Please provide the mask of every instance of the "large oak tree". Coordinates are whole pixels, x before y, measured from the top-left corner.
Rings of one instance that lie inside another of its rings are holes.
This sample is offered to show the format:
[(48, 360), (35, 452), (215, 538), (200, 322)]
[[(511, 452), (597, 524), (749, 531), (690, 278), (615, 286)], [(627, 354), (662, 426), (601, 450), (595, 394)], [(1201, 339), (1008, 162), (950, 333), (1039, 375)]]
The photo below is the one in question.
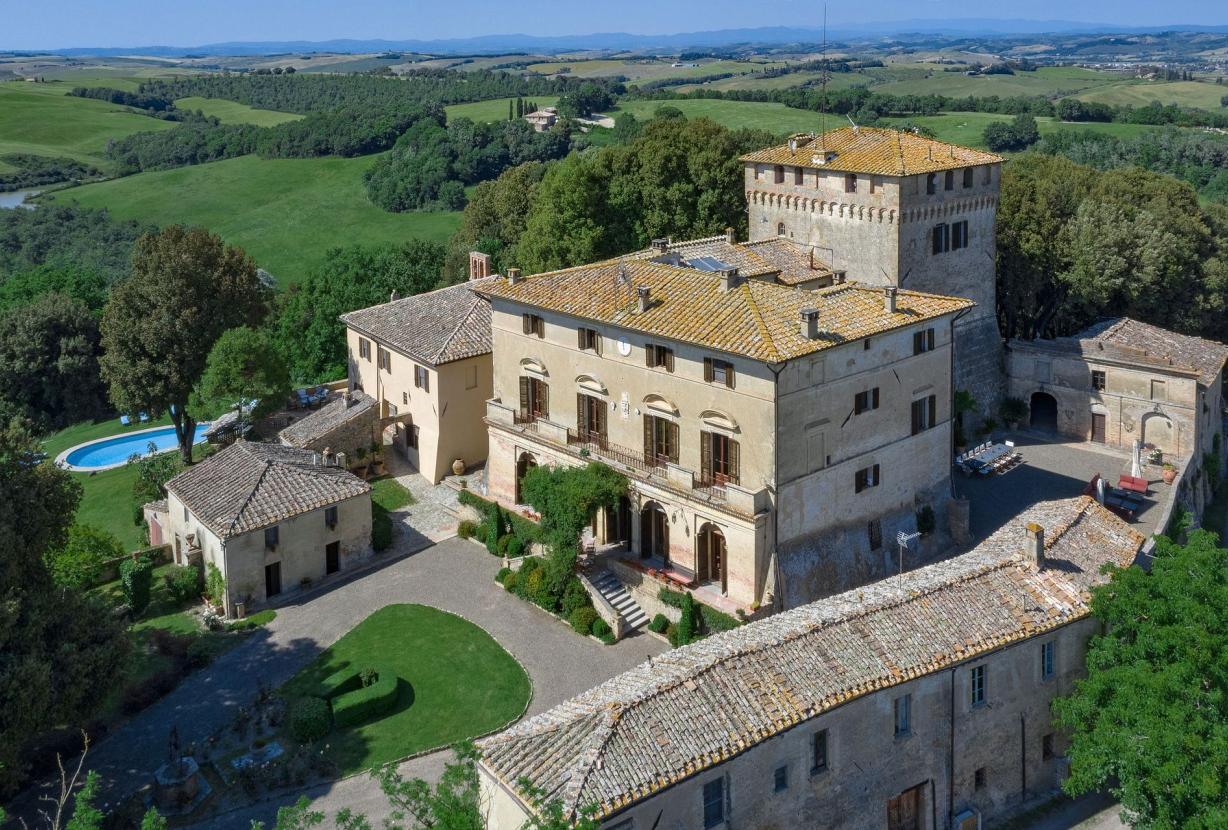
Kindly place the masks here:
[(202, 373), (211, 348), (223, 332), (236, 326), (258, 324), (267, 313), (270, 291), (258, 278), (255, 265), (241, 248), (229, 246), (205, 229), (174, 226), (141, 237), (134, 251), (132, 276), (115, 287), (104, 311), (101, 327), (104, 352), (100, 365), (114, 404), (123, 412), (147, 412), (154, 416), (170, 411), (184, 463), (190, 463), (195, 419), (188, 409), (191, 393)]

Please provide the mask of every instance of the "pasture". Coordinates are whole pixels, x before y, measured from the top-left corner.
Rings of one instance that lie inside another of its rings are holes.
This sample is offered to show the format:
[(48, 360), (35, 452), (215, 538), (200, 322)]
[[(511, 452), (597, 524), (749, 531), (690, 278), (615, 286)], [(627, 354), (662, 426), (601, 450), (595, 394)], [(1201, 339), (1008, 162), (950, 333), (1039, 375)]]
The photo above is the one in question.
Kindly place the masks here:
[[(460, 117), (466, 117), (475, 122), (491, 122), (507, 120), (509, 102), (514, 102), (515, 98), (499, 98), (490, 100), (450, 105), (444, 108), (449, 120)], [(557, 105), (557, 96), (530, 96), (531, 100), (541, 107)]]
[(250, 124), (261, 127), (269, 127), (290, 121), (302, 119), (303, 115), (256, 108), (229, 100), (198, 97), (188, 97), (175, 100), (176, 108), (193, 111), (198, 110), (209, 116), (218, 118), (224, 124)]
[[(983, 134), (985, 127), (996, 121), (1009, 122), (1013, 116), (975, 112), (953, 112), (932, 116), (882, 118), (883, 123), (897, 124), (908, 123), (925, 127), (933, 131), (938, 140), (984, 150)], [(1126, 138), (1159, 128), (1146, 125), (1119, 123), (1069, 123), (1046, 117), (1038, 117), (1037, 125), (1042, 136), (1065, 130), (1089, 131)]]
[[(705, 117), (732, 129), (747, 127), (766, 130), (779, 134), (819, 130), (821, 122), (820, 113), (792, 108), (779, 103), (747, 102), (710, 99), (659, 101), (624, 101), (609, 115), (616, 115), (620, 112), (629, 112), (641, 120), (651, 119), (658, 108), (664, 106), (676, 107), (689, 118)], [(827, 120), (828, 127), (832, 128), (848, 123), (840, 116), (828, 115)]]
[(379, 157), (374, 155), (356, 158), (266, 159), (249, 156), (171, 170), (148, 172), (59, 191), (54, 198), (61, 203), (76, 201), (84, 206), (109, 209), (115, 216), (159, 224), (181, 223), (204, 226), (247, 251), (259, 265), (273, 274), (282, 288), (295, 283), (320, 262), (329, 248), (360, 243), (398, 243), (414, 237), (444, 242), (460, 224), (460, 212), (412, 213), (395, 214), (383, 211), (367, 199), (362, 180), (363, 172)]

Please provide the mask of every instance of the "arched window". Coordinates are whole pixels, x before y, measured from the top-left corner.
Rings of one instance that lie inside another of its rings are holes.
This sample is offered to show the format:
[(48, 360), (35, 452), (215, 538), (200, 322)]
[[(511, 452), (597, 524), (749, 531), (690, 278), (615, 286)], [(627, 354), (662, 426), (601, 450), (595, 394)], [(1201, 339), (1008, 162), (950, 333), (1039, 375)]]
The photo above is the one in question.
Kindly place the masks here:
[(784, 236), (786, 232), (786, 228), (784, 222), (779, 222), (777, 225), (777, 236)]

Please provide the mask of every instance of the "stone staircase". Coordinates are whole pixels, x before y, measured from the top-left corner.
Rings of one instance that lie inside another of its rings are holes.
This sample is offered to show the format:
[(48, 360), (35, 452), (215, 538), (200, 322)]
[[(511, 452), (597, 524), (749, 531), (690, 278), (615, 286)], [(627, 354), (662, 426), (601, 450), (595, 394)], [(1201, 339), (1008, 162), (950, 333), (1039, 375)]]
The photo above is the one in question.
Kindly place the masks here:
[(607, 602), (614, 607), (623, 619), (628, 631), (637, 629), (649, 623), (649, 617), (638, 605), (622, 583), (609, 571), (604, 570), (592, 575), (591, 580), (593, 585)]

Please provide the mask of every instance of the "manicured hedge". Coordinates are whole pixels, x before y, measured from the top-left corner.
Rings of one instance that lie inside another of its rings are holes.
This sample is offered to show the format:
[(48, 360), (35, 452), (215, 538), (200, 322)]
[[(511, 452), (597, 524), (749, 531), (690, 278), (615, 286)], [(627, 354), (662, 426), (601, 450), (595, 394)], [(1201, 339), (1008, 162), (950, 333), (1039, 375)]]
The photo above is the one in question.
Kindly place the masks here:
[(328, 700), (336, 696), (361, 687), (360, 668), (352, 666), (340, 670), (324, 678), (318, 685), (315, 691), (315, 696)]
[(288, 719), (289, 730), (292, 737), (300, 743), (309, 743), (324, 737), (331, 730), (333, 719), (326, 701), (318, 697), (304, 697), (296, 700), (291, 704)]
[[(714, 633), (733, 629), (744, 624), (736, 618), (696, 601), (695, 605), (699, 610), (703, 625), (703, 633)], [(685, 593), (661, 587), (658, 593), (658, 597), (664, 604), (681, 609)]]
[(345, 692), (331, 699), (334, 722), (337, 727), (346, 727), (361, 724), (387, 712), (395, 704), (398, 694), (398, 677), (391, 668), (384, 666), (375, 666), (378, 676), (372, 685)]
[[(541, 529), (539, 525), (523, 517), (507, 511), (502, 511), (502, 518), (510, 524), (513, 533), (526, 548), (530, 543), (540, 541)], [(462, 504), (475, 508), (483, 516), (490, 516), (494, 502), (478, 496), (468, 489), (462, 489), (458, 495), (458, 501)]]

